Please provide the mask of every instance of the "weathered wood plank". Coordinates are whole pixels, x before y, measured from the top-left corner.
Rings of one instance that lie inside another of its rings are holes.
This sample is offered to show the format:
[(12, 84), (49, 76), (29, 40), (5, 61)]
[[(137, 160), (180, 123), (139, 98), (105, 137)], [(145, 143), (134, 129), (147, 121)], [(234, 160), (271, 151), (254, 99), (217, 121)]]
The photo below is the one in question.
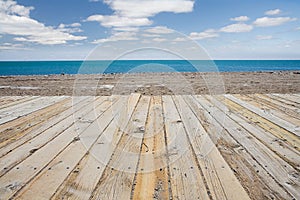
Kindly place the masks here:
[(229, 95), (225, 95), (225, 97), (232, 101), (237, 103), (254, 113), (270, 121), (275, 123), (279, 126), (292, 133), (299, 137), (300, 137), (300, 131), (297, 126), (275, 116), (269, 113), (267, 113), (260, 109), (254, 106), (233, 96), (228, 94)]
[(142, 199), (168, 199), (170, 195), (169, 193), (167, 159), (167, 155), (164, 131), (163, 115), (162, 106), (162, 100), (160, 96), (155, 96), (151, 98), (151, 99), (147, 122), (146, 125), (145, 132), (142, 144), (142, 148), (140, 158), (137, 175), (135, 179), (135, 185), (132, 198), (137, 200)]
[(138, 94), (134, 94), (129, 96), (128, 101), (121, 106), (123, 107), (119, 113), (115, 116), (113, 121), (109, 125), (97, 141), (92, 147), (89, 154), (84, 157), (69, 176), (55, 193), (51, 199), (63, 199), (67, 198), (72, 199), (89, 199), (99, 180), (102, 174), (110, 159), (115, 147), (119, 140), (128, 123), (131, 118), (137, 103), (139, 101), (140, 95)]
[(282, 103), (294, 108), (299, 110), (299, 108), (300, 108), (298, 104), (295, 103), (286, 99), (282, 98), (279, 96), (277, 96), (273, 94), (266, 94), (267, 96)]
[[(250, 134), (244, 127), (238, 124), (227, 116), (223, 119), (219, 119), (219, 114), (216, 113), (214, 116), (218, 121), (223, 120), (226, 125), (226, 129), (230, 132), (239, 143), (242, 144), (247, 151), (252, 154), (265, 169), (267, 171), (271, 174), (278, 183), (293, 195), (296, 199), (300, 198), (300, 194), (297, 192), (300, 188), (300, 182), (298, 177), (297, 172), (293, 167), (279, 157), (278, 156)], [(230, 106), (228, 101), (226, 105)]]
[[(250, 120), (242, 115), (238, 114), (240, 113), (235, 110), (240, 110), (240, 108), (238, 107), (234, 109), (231, 109), (231, 113), (227, 116), (242, 126), (254, 137), (279, 156), (279, 157), (287, 162), (296, 169), (300, 169), (299, 162), (300, 164), (300, 153), (296, 149), (285, 143), (273, 135), (262, 128), (258, 126), (253, 125), (251, 120)], [(220, 109), (225, 106), (221, 101), (217, 101), (215, 98), (208, 96), (207, 95), (207, 99), (211, 102), (212, 102)]]
[(236, 94), (232, 96), (234, 96), (256, 107), (262, 110), (263, 112), (268, 113), (271, 115), (273, 115), (281, 119), (286, 119), (284, 120), (294, 125), (295, 126), (300, 125), (300, 119), (299, 119), (292, 117), (284, 112), (283, 112), (279, 109), (273, 106), (274, 107), (271, 107), (268, 105), (262, 102), (258, 102), (258, 101), (250, 97), (253, 95), (244, 96), (246, 95), (238, 95)]
[[(79, 122), (76, 123), (76, 127), (74, 124), (68, 125), (68, 128), (52, 140), (48, 141), (47, 144), (35, 151), (31, 156), (26, 159), (9, 171), (3, 175), (0, 179), (0, 193), (2, 196), (2, 198), (8, 198), (14, 195), (22, 188), (35, 176), (43, 170), (47, 165), (52, 160), (69, 145), (76, 141), (77, 136), (87, 128), (95, 119), (95, 114), (99, 115), (103, 113), (104, 111), (110, 107), (110, 103), (111, 101), (107, 99), (109, 97), (102, 97), (101, 99), (106, 101), (98, 107), (96, 107), (96, 111), (93, 109), (94, 105), (90, 105), (87, 107), (90, 112), (87, 113), (83, 115)], [(26, 152), (20, 152), (19, 154), (23, 155), (25, 153), (26, 155), (28, 151)], [(47, 136), (46, 134), (43, 136)], [(15, 157), (11, 157), (12, 159)], [(104, 110), (102, 109), (107, 108)], [(24, 145), (20, 146), (23, 147)]]
[(237, 199), (250, 199), (248, 195), (235, 176), (233, 172), (225, 161), (216, 147), (200, 123), (195, 114), (185, 102), (182, 96), (176, 96), (174, 100), (177, 106), (177, 108), (182, 119), (190, 141), (192, 146), (193, 150), (197, 156), (197, 160), (200, 166), (203, 171), (204, 176), (210, 190), (213, 199), (228, 199), (232, 200)]
[(275, 109), (295, 119), (300, 120), (300, 116), (299, 113), (295, 112), (294, 109), (289, 109), (291, 108), (284, 107), (284, 105), (282, 105), (282, 103), (274, 101), (273, 99), (269, 98), (266, 96), (259, 94), (256, 94), (252, 95), (248, 95), (246, 96), (264, 105), (269, 107), (270, 108)]
[(131, 195), (133, 187), (133, 183), (135, 174), (135, 170), (137, 167), (141, 149), (142, 141), (145, 129), (145, 125), (147, 118), (148, 109), (150, 101), (150, 96), (142, 96), (138, 104), (131, 120), (126, 128), (122, 134), (120, 141), (116, 145), (117, 147), (114, 151), (111, 158), (102, 175), (90, 199), (129, 199)]
[(124, 104), (127, 99), (128, 98), (124, 96), (119, 99), (117, 108), (111, 106), (95, 119), (83, 132), (79, 134), (78, 139), (66, 147), (63, 152), (62, 152), (47, 165), (47, 167), (51, 167), (51, 170), (45, 169), (41, 172), (28, 184), (22, 189), (16, 197), (18, 199), (50, 199), (55, 192), (58, 187), (76, 166), (78, 162), (82, 159), (82, 157), (88, 153), (92, 145), (94, 145), (103, 132), (120, 110)]
[(266, 94), (258, 94), (260, 98), (262, 98), (272, 103), (285, 109), (286, 110), (290, 110), (288, 111), (292, 112), (298, 116), (300, 113), (300, 109), (296, 108), (293, 106), (286, 104), (282, 102), (277, 99), (276, 98), (276, 97), (269, 96)]
[(1, 100), (0, 109), (2, 109), (15, 105), (20, 104), (20, 103), (28, 101), (35, 98), (39, 98), (36, 96), (23, 96), (25, 97), (19, 96), (11, 96), (9, 97), (1, 97)]
[[(2, 157), (10, 152), (11, 152), (16, 148), (24, 144), (34, 138), (43, 133), (49, 129), (54, 128), (62, 121), (71, 116), (73, 113), (78, 111), (83, 108), (89, 104), (93, 101), (93, 98), (85, 97), (81, 97), (79, 102), (72, 102), (73, 107), (71, 107), (60, 113), (50, 118), (45, 122), (37, 126), (32, 127), (24, 131), (24, 135), (16, 140), (8, 140), (4, 142), (6, 143), (0, 143), (3, 144), (0, 148), (0, 157)], [(69, 105), (65, 105), (62, 107), (66, 107)], [(63, 130), (63, 128), (60, 129)]]
[(167, 141), (167, 145), (169, 161), (170, 181), (171, 183), (172, 199), (210, 199), (210, 192), (205, 180), (202, 169), (198, 167), (195, 156), (193, 155), (192, 150), (187, 137), (186, 132), (183, 125), (182, 120), (179, 115), (176, 108), (171, 96), (163, 96), (163, 107), (165, 128)]
[(67, 98), (62, 100), (36, 111), (31, 113), (27, 115), (8, 122), (4, 124), (0, 125), (0, 147), (2, 147), (12, 142), (17, 140), (23, 136), (35, 127), (52, 117), (55, 116), (66, 109), (67, 107), (67, 103), (71, 103), (71, 98)]
[[(220, 113), (218, 109), (214, 109), (213, 105), (201, 96), (197, 96), (196, 101), (192, 98), (185, 98), (196, 114), (200, 122), (201, 122), (216, 146), (231, 168), (252, 199), (288, 199), (292, 196), (284, 190), (269, 174), (257, 161), (255, 158), (242, 148), (242, 146), (228, 131), (224, 122), (224, 116), (228, 114), (228, 110), (225, 106), (221, 108), (222, 113)], [(222, 120), (218, 121), (212, 116), (216, 115), (217, 113)]]
[(299, 97), (288, 94), (273, 94), (271, 95), (276, 96), (280, 98), (280, 99), (284, 99), (285, 101), (290, 102), (299, 108), (300, 108), (300, 99)]
[[(73, 126), (76, 128), (74, 124), (75, 122), (73, 116), (72, 116), (67, 117), (67, 118), (41, 134), (40, 134), (17, 148), (13, 150), (1, 158), (0, 163), (0, 177), (4, 175), (6, 173), (12, 168), (19, 163), (46, 145), (50, 141), (54, 140), (61, 137), (60, 134), (66, 134), (63, 132), (68, 131), (70, 131), (70, 127)], [(93, 110), (91, 106), (87, 107), (81, 111), (84, 115), (89, 113)], [(99, 98), (99, 103), (103, 102), (103, 98)], [(68, 138), (69, 140), (73, 138)]]
[(24, 103), (18, 104), (17, 105), (0, 110), (0, 124), (3, 124), (15, 119), (16, 119), (22, 116), (27, 115), (33, 112), (48, 106), (62, 100), (66, 98), (65, 96), (60, 96), (58, 97), (40, 97)]

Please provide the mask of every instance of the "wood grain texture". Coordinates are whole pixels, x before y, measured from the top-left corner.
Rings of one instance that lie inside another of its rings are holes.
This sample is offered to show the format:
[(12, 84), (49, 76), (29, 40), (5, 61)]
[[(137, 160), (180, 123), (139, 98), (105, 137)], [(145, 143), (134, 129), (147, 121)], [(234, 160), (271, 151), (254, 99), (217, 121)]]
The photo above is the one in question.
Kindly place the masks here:
[(211, 200), (228, 199), (300, 199), (300, 151), (300, 94), (268, 94), (200, 95), (150, 96), (134, 93), (130, 95), (96, 96), (83, 96), (74, 98), (67, 96), (40, 97), (36, 96), (5, 96), (0, 98), (0, 199), (135, 199), (204, 199)]

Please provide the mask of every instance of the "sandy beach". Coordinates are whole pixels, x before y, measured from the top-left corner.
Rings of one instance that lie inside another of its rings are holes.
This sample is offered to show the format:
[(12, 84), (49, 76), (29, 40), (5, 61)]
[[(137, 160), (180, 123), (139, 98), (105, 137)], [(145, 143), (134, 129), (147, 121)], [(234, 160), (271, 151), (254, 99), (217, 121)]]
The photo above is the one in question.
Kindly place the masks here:
[(267, 93), (300, 93), (300, 71), (276, 71), (274, 72), (233, 72), (211, 73), (151, 73), (129, 74), (114, 74), (92, 75), (58, 75), (36, 76), (6, 76), (0, 77), (0, 96), (29, 95), (55, 96), (60, 95), (80, 95), (84, 96), (89, 95), (105, 95), (120, 94), (127, 95), (136, 92), (146, 95), (159, 95), (182, 94), (223, 94), (221, 93), (236, 94)]

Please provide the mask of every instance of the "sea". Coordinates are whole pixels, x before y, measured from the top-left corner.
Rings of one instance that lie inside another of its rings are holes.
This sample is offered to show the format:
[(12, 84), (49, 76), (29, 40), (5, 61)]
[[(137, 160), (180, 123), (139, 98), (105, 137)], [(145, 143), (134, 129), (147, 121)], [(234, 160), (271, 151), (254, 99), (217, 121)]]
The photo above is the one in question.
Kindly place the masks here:
[(19, 75), (40, 75), (63, 74), (95, 74), (128, 73), (167, 72), (243, 72), (266, 71), (277, 71), (300, 70), (300, 60), (217, 60), (213, 61), (205, 60), (193, 60), (189, 61), (185, 60), (123, 60), (107, 61), (100, 60), (102, 61), (0, 61), (0, 76)]

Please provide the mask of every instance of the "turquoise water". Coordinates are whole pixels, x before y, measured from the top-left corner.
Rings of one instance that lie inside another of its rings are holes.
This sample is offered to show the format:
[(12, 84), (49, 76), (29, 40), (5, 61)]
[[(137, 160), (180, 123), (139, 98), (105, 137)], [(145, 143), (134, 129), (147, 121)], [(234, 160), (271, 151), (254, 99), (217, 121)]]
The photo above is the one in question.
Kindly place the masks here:
[(300, 70), (300, 60), (218, 60), (213, 62), (211, 61), (195, 61), (173, 60), (123, 60), (119, 61), (64, 61), (25, 61), (27, 62), (20, 61), (16, 62), (12, 61), (0, 61), (0, 76), (11, 75), (38, 75), (61, 74), (61, 73), (68, 74), (75, 74), (79, 73), (83, 74), (102, 73), (120, 73), (143, 72), (197, 72), (195, 71), (208, 72), (212, 71), (229, 72), (266, 71), (291, 70)]

